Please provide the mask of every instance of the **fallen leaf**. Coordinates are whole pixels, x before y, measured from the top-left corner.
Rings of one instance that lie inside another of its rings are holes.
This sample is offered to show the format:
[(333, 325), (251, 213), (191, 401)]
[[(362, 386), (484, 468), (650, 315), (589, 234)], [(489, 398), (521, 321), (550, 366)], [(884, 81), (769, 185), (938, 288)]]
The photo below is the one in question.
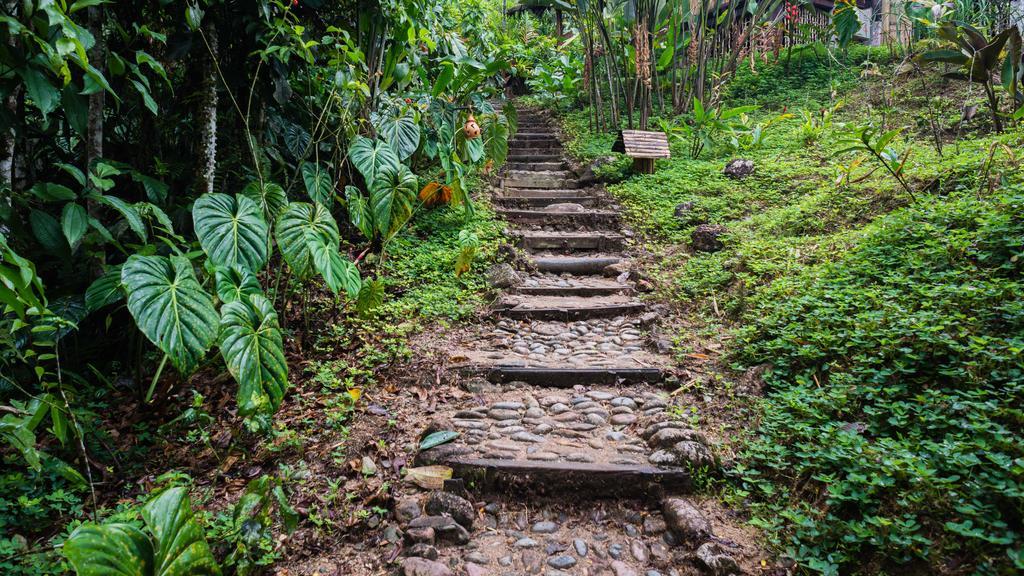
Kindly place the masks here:
[(427, 490), (439, 490), (443, 488), (445, 480), (452, 478), (453, 472), (451, 467), (440, 465), (427, 466), (410, 468), (406, 468), (406, 479)]

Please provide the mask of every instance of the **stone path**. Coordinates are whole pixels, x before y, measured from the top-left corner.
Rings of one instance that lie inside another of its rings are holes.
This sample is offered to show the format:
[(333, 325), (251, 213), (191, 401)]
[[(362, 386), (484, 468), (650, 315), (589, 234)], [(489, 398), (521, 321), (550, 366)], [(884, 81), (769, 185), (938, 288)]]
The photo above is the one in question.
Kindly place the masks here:
[(463, 373), (468, 395), (443, 407), (443, 414), (424, 434), (442, 429), (460, 433), (455, 440), (420, 453), (416, 465), (449, 465), (456, 479), (428, 496), (399, 502), (396, 511), (405, 542), (400, 572), (407, 576), (511, 574), (650, 576), (699, 573), (736, 574), (739, 570), (701, 513), (684, 496), (690, 492), (694, 474), (706, 474), (716, 463), (704, 436), (679, 417), (673, 398), (660, 386), (670, 361), (655, 350), (646, 329), (657, 317), (635, 295), (623, 249), (627, 237), (616, 207), (600, 188), (585, 188), (564, 158), (560, 142), (549, 118), (540, 111), (520, 110), (518, 133), (510, 144), (509, 159), (493, 196), (499, 213), (509, 222), (522, 254), (517, 269), (507, 264), (492, 270), (492, 283), (506, 289), (491, 310), (491, 319), (465, 332), (450, 352), (450, 367)]

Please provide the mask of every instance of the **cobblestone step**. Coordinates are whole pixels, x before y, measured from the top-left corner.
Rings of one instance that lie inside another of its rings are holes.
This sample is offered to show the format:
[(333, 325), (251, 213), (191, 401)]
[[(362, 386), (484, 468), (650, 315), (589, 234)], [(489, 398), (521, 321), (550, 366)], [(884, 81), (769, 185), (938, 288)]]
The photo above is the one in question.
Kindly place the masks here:
[(622, 258), (615, 256), (534, 256), (530, 260), (534, 267), (541, 272), (549, 272), (558, 274), (565, 273), (579, 275), (601, 275), (607, 267), (622, 262)]
[(642, 313), (646, 307), (643, 303), (634, 301), (623, 295), (589, 296), (533, 296), (532, 295), (507, 295), (492, 307), (492, 313), (516, 319), (551, 320), (567, 321), (614, 317)]
[(534, 195), (526, 197), (504, 196), (495, 197), (493, 202), (499, 206), (510, 208), (527, 208), (546, 207), (552, 204), (569, 203), (578, 204), (585, 207), (593, 207), (603, 203), (601, 198), (591, 195), (564, 195)]
[(591, 229), (597, 228), (612, 229), (618, 228), (621, 222), (618, 212), (592, 209), (574, 212), (568, 212), (549, 210), (503, 209), (499, 208), (496, 212), (508, 221), (521, 224), (544, 225), (555, 227), (581, 227)]

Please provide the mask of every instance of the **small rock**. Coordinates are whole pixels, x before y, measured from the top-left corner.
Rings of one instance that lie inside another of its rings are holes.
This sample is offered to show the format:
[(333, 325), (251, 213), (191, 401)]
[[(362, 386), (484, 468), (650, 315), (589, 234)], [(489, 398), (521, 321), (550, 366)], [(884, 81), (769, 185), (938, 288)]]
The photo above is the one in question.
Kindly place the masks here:
[(479, 552), (472, 552), (466, 556), (465, 561), (469, 563), (477, 564), (482, 565), (487, 565), (490, 563), (490, 559), (485, 555)]
[(486, 568), (474, 563), (466, 563), (464, 567), (465, 567), (466, 576), (487, 576), (491, 572)]
[(623, 544), (616, 543), (609, 545), (608, 550), (609, 556), (616, 560), (620, 559), (622, 555), (623, 549)]
[(634, 414), (623, 413), (625, 414), (616, 414), (611, 417), (610, 422), (613, 425), (627, 425), (636, 422), (637, 418)]
[(516, 541), (513, 545), (514, 547), (519, 548), (528, 549), (535, 548), (539, 545), (537, 541), (531, 538), (527, 537), (522, 537)]
[(495, 264), (489, 268), (487, 274), (489, 283), (495, 288), (507, 288), (518, 285), (521, 281), (521, 278), (512, 266), (508, 264)]
[(418, 527), (414, 528), (409, 528), (405, 533), (406, 537), (412, 542), (418, 543), (433, 544), (435, 540), (435, 530), (430, 527)]
[(436, 491), (428, 496), (425, 506), (426, 513), (432, 515), (441, 515), (446, 514), (450, 516), (457, 522), (467, 529), (472, 529), (474, 521), (476, 517), (476, 511), (472, 504), (467, 500), (457, 495), (448, 492)]
[(611, 567), (613, 571), (615, 576), (638, 576), (638, 572), (625, 563), (619, 560), (615, 560), (611, 563)]
[(647, 562), (649, 557), (648, 547), (640, 540), (633, 540), (630, 545), (631, 553), (636, 560), (642, 564)]
[(435, 547), (424, 543), (418, 543), (406, 549), (406, 556), (425, 558), (431, 560), (436, 560), (438, 557), (438, 552)]
[(602, 270), (602, 274), (607, 277), (617, 277), (623, 274), (626, 274), (630, 272), (630, 266), (628, 262), (622, 261), (607, 266)]
[(389, 526), (384, 529), (383, 533), (383, 537), (386, 542), (391, 543), (395, 543), (399, 542), (402, 538), (402, 533), (397, 527), (393, 526)]
[(720, 238), (727, 232), (727, 228), (719, 224), (703, 224), (696, 227), (691, 235), (691, 243), (693, 250), (700, 252), (716, 252), (724, 249), (724, 244)]
[(435, 561), (419, 557), (408, 557), (401, 563), (401, 568), (403, 576), (453, 576), (451, 570), (445, 565)]
[(706, 445), (706, 439), (703, 434), (695, 430), (684, 428), (665, 428), (658, 431), (648, 438), (648, 442), (652, 447), (659, 448), (666, 448), (680, 441), (695, 441)]
[(548, 565), (557, 569), (565, 569), (573, 567), (577, 562), (575, 558), (567, 555), (557, 556), (548, 560)]
[(753, 161), (748, 159), (733, 159), (728, 162), (723, 171), (724, 174), (732, 178), (740, 179), (750, 175), (755, 171), (755, 165)]
[(470, 539), (469, 534), (466, 529), (452, 518), (448, 516), (422, 516), (415, 519), (409, 523), (409, 533), (418, 528), (432, 528), (439, 538), (461, 545), (467, 543)]
[(521, 559), (524, 571), (528, 574), (536, 574), (540, 572), (543, 566), (544, 560), (544, 556), (538, 552), (531, 550), (524, 550), (521, 555)]
[(577, 213), (585, 211), (585, 207), (577, 203), (554, 203), (547, 206), (546, 210), (551, 212), (568, 213)]
[(421, 515), (419, 501), (415, 498), (410, 497), (398, 500), (394, 508), (394, 513), (396, 518), (399, 522), (404, 524)]
[(643, 522), (643, 532), (650, 535), (663, 533), (667, 528), (666, 522), (661, 517), (655, 516), (647, 516)]
[(699, 564), (710, 574), (714, 576), (728, 576), (742, 573), (737, 563), (731, 556), (727, 554), (719, 544), (712, 542), (706, 542), (698, 548), (695, 556)]
[(573, 542), (573, 547), (579, 557), (586, 557), (588, 552), (588, 545), (584, 540), (580, 539), (574, 539)]
[(536, 533), (543, 534), (548, 534), (553, 533), (558, 530), (558, 526), (554, 522), (548, 521), (542, 521), (535, 523), (532, 527), (532, 531)]
[(672, 446), (671, 451), (679, 457), (681, 462), (685, 462), (692, 466), (697, 468), (714, 465), (714, 458), (707, 446), (699, 442), (693, 441), (681, 441)]
[(662, 509), (665, 516), (665, 523), (670, 530), (683, 541), (695, 544), (705, 541), (711, 536), (712, 532), (710, 524), (700, 511), (687, 500), (680, 498), (665, 498), (662, 503)]

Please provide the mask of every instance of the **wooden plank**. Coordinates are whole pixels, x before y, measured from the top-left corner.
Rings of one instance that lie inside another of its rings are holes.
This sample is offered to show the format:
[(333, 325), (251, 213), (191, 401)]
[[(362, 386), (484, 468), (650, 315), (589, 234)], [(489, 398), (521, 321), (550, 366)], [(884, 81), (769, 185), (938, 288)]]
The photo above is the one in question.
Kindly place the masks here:
[(622, 130), (611, 150), (621, 152), (632, 158), (670, 158), (670, 152), (667, 137), (663, 132), (628, 130)]

